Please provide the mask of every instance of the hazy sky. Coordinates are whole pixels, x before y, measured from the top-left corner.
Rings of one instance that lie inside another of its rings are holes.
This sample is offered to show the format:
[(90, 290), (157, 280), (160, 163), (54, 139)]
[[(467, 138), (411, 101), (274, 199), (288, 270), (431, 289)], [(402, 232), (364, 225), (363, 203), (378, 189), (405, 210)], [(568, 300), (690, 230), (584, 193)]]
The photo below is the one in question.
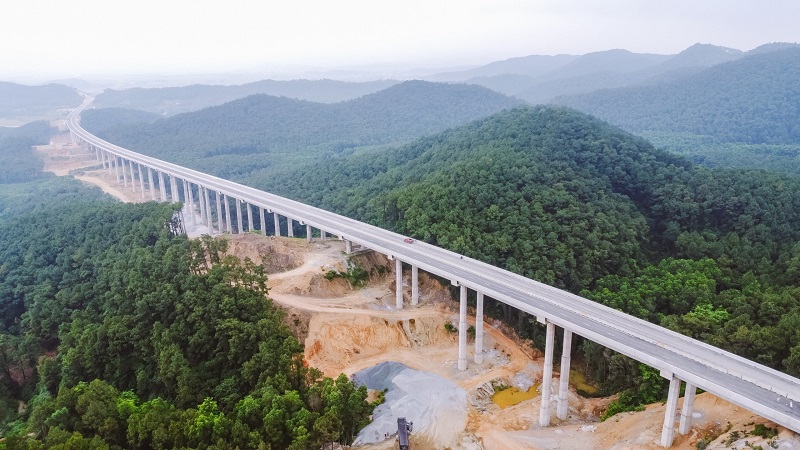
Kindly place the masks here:
[(800, 42), (800, 0), (405, 0), (399, 1), (355, 0), (4, 0), (0, 22), (0, 76), (82, 76), (99, 73), (190, 72), (220, 72), (268, 66), (301, 66), (323, 68), (379, 64), (437, 67), (475, 65), (517, 56), (566, 53), (578, 54), (621, 47), (635, 52), (676, 53), (698, 41), (747, 50), (770, 41)]

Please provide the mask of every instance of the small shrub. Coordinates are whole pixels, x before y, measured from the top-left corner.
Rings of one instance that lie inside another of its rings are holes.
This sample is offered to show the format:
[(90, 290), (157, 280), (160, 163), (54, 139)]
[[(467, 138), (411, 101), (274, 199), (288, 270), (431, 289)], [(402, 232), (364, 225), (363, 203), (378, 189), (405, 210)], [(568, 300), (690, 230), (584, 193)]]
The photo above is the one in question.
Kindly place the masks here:
[(458, 331), (458, 330), (451, 322), (447, 322), (444, 326), (447, 331), (451, 333), (454, 333)]

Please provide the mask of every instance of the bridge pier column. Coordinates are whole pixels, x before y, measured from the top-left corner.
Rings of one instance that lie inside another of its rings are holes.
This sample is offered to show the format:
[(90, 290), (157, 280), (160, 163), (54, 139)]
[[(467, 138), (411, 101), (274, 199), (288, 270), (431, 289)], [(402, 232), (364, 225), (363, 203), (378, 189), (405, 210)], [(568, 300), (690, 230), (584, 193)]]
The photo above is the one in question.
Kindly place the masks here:
[(349, 240), (345, 240), (345, 253), (347, 254), (351, 254), (352, 252), (352, 242)]
[(116, 176), (116, 181), (119, 185), (120, 181), (120, 177), (118, 161), (118, 157), (115, 155), (114, 154), (113, 163), (114, 167)]
[(241, 206), (241, 201), (238, 199), (234, 199), (236, 209), (237, 221), (237, 225), (238, 227), (236, 233), (239, 234), (243, 232), (243, 224)]
[(104, 150), (99, 150), (100, 161), (101, 163), (102, 169), (106, 169), (107, 167), (107, 163), (106, 154)]
[(100, 153), (98, 147), (94, 146), (90, 146), (94, 149), (96, 158), (96, 160), (100, 161), (98, 160), (102, 159), (100, 157)]
[(553, 364), (553, 359), (555, 332), (555, 324), (544, 319), (546, 326), (546, 336), (545, 357), (542, 383), (540, 388), (542, 395), (540, 408), (539, 423), (541, 427), (545, 427), (549, 425), (550, 421), (550, 406)]
[(129, 165), (129, 169), (131, 180), (131, 184), (132, 190), (135, 194), (136, 190), (136, 185), (135, 180), (136, 182), (134, 168), (133, 164), (134, 164), (132, 160), (128, 160)]
[(141, 197), (144, 201), (145, 197), (144, 176), (143, 177), (142, 165), (139, 163), (137, 163), (138, 176), (140, 185), (140, 189)]
[(419, 304), (419, 293), (418, 272), (418, 267), (412, 264), (411, 271), (411, 306)]
[(396, 289), (396, 309), (403, 309), (402, 274), (402, 261), (395, 257), (395, 267)]
[(210, 200), (210, 194), (208, 188), (202, 187), (203, 195), (203, 201), (205, 204), (206, 215), (207, 221), (207, 225), (209, 229), (209, 234), (213, 235), (215, 231), (213, 224), (213, 219)]
[(226, 226), (229, 233), (233, 234), (234, 232), (232, 225), (231, 210), (229, 199), (227, 195), (223, 194), (223, 207), (225, 215)]
[(266, 236), (266, 226), (265, 213), (264, 208), (260, 207), (259, 206), (260, 224), (261, 234), (265, 236)]
[(164, 172), (158, 171), (158, 176), (160, 195), (160, 201), (163, 202), (167, 202), (168, 200), (166, 194), (166, 188), (164, 176)]
[(106, 157), (108, 164), (109, 174), (111, 174), (114, 172), (112, 171), (113, 165), (111, 155), (109, 152), (106, 152)]
[(217, 227), (220, 234), (222, 234), (225, 230), (223, 217), (222, 213), (221, 202), (221, 194), (219, 191), (215, 191), (215, 202), (217, 217)]
[(248, 225), (248, 230), (251, 231), (255, 228), (254, 225), (252, 210), (252, 206), (248, 203), (245, 203), (247, 209)]
[(188, 210), (191, 217), (192, 225), (195, 226), (197, 225), (196, 217), (194, 207), (193, 197), (192, 186), (188, 181), (184, 180), (184, 195), (187, 200)]
[(463, 371), (467, 369), (466, 351), (467, 341), (467, 290), (466, 286), (462, 285), (460, 286), (459, 317), (459, 325), (458, 330), (459, 336), (459, 342), (458, 361), (457, 366), (458, 370)]
[(290, 237), (294, 237), (293, 230), (293, 219), (287, 216), (287, 236)]
[(482, 364), (483, 360), (483, 320), (484, 298), (484, 294), (481, 292), (477, 292), (476, 314), (475, 337), (474, 363), (478, 364)]
[(180, 202), (180, 198), (179, 191), (177, 185), (177, 179), (175, 175), (170, 175), (170, 191), (172, 202), (175, 203)]
[(324, 230), (320, 229), (320, 239), (321, 241), (325, 241), (327, 238), (327, 234)]
[(274, 228), (274, 235), (276, 236), (280, 236), (280, 229), (279, 216), (277, 212), (273, 212)]
[(149, 167), (147, 168), (148, 172), (148, 182), (150, 190), (151, 198), (152, 201), (155, 201), (155, 186), (153, 182), (153, 172), (152, 168)]
[[(676, 409), (679, 396), (680, 386), (681, 382), (674, 374), (670, 373), (665, 377), (670, 379), (667, 402), (665, 408), (665, 415), (660, 444), (663, 447), (670, 447), (674, 441), (675, 421)], [(666, 375), (662, 371), (662, 376)]]
[(120, 163), (122, 176), (124, 187), (127, 187), (128, 185), (126, 170), (125, 164), (126, 160), (122, 158), (120, 158)]
[(557, 417), (562, 420), (566, 420), (568, 413), (569, 376), (570, 371), (571, 355), (572, 331), (564, 329), (562, 352), (561, 361), (559, 383), (559, 389), (557, 409)]
[(208, 225), (206, 218), (207, 217), (206, 212), (206, 205), (204, 199), (204, 195), (205, 189), (202, 185), (198, 185), (198, 200), (200, 212), (200, 222), (204, 225)]
[(307, 224), (306, 227), (307, 242), (311, 242), (312, 240), (312, 228), (311, 226)]
[(691, 426), (693, 409), (696, 393), (696, 387), (687, 381), (685, 389), (685, 393), (682, 407), (679, 425), (679, 433), (685, 435), (690, 431)]

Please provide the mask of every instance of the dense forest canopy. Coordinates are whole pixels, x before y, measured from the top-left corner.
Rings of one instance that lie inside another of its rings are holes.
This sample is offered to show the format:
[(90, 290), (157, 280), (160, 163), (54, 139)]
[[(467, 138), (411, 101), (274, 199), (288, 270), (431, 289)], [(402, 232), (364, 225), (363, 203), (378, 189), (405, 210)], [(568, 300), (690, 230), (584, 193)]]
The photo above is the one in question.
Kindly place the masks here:
[(44, 121), (37, 121), (15, 128), (0, 128), (0, 168), (0, 184), (29, 181), (40, 176), (43, 165), (42, 161), (33, 155), (33, 145), (47, 143), (52, 131), (48, 123)]
[(121, 108), (141, 110), (162, 115), (170, 115), (198, 110), (204, 108), (221, 104), (252, 95), (259, 94), (325, 103), (335, 103), (349, 100), (379, 91), (398, 83), (394, 80), (386, 80), (362, 82), (350, 82), (325, 79), (321, 80), (266, 80), (240, 85), (194, 85), (178, 87), (152, 88), (135, 88), (120, 90), (108, 89), (96, 97), (96, 106), (103, 108)]
[(262, 95), (256, 95), (193, 113), (184, 114), (152, 123), (105, 129), (99, 126), (105, 111), (86, 111), (83, 124), (86, 129), (105, 139), (125, 147), (224, 177), (237, 178), (256, 170), (264, 170), (263, 176), (311, 161), (339, 156), (361, 148), (409, 141), (420, 136), (437, 132), (496, 112), (520, 103), (479, 86), (437, 84), (424, 82), (405, 82), (376, 93), (343, 103), (326, 104)]
[[(193, 240), (171, 234), (167, 222), (174, 221), (176, 205), (151, 203), (135, 205), (112, 203), (109, 197), (72, 179), (42, 176), (27, 182), (0, 182), (0, 437), (1, 449), (76, 448), (270, 448), (307, 449), (331, 442), (350, 443), (368, 420), (374, 406), (366, 402), (366, 388), (354, 386), (344, 375), (332, 381), (302, 363), (302, 346), (283, 323), (283, 314), (269, 302), (263, 268), (225, 255), (225, 240)], [(10, 179), (17, 167), (0, 165), (0, 180)]]

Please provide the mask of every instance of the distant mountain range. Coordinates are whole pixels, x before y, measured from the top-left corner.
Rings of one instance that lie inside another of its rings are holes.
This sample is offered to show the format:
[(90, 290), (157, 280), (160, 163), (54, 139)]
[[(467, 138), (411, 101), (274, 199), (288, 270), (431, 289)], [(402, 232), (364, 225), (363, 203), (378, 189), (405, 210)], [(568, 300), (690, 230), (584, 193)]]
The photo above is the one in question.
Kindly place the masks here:
[(746, 53), (738, 50), (706, 44), (696, 44), (675, 55), (641, 54), (619, 49), (591, 53), (580, 56), (568, 55), (543, 56), (536, 55), (500, 61), (465, 71), (436, 74), (429, 78), (438, 81), (462, 82), (481, 85), (508, 95), (516, 96), (530, 103), (548, 103), (559, 96), (586, 93), (598, 90), (673, 80), (718, 64), (735, 60), (751, 54), (770, 52), (797, 44), (768, 44)]
[(424, 135), (439, 132), (520, 104), (521, 102), (480, 86), (409, 81), (347, 102), (328, 104), (264, 95), (254, 95), (218, 106), (155, 121), (151, 115), (116, 109), (98, 109), (85, 112), (82, 119), (84, 127), (110, 141), (137, 151), (188, 165), (220, 175), (237, 177), (257, 169), (297, 163), (324, 156), (330, 157), (352, 152), (359, 148), (406, 142)]
[(136, 88), (120, 90), (108, 89), (96, 97), (95, 103), (99, 107), (113, 107), (138, 109), (167, 116), (218, 105), (254, 94), (264, 94), (323, 103), (334, 103), (349, 100), (385, 89), (399, 82), (395, 80), (386, 80), (363, 82), (348, 82), (324, 79), (325, 80), (296, 80), (286, 81), (266, 80), (240, 85), (193, 85), (182, 87), (148, 88)]
[(72, 108), (79, 106), (82, 101), (82, 96), (73, 89), (67, 86), (58, 84), (50, 84), (31, 86), (7, 82), (0, 82), (0, 117), (20, 119), (31, 118), (38, 118), (45, 114), (54, 114), (57, 109)]

